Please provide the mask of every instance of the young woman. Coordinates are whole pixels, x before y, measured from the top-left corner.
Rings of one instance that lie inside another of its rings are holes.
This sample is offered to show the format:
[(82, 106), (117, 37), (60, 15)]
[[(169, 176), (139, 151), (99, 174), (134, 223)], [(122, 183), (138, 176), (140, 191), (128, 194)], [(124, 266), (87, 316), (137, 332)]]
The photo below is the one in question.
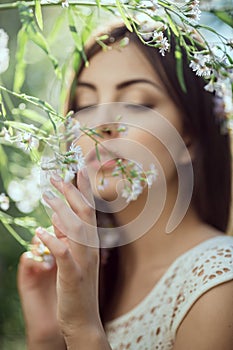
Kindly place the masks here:
[[(54, 211), (52, 220), (56, 236), (51, 236), (42, 228), (36, 231), (35, 243), (39, 238), (49, 249), (54, 257), (54, 264), (36, 262), (24, 253), (19, 264), (18, 283), (26, 324), (28, 348), (35, 350), (93, 349), (192, 350), (230, 350), (233, 346), (233, 237), (224, 235), (229, 221), (231, 189), (231, 163), (229, 135), (221, 133), (221, 121), (214, 109), (214, 96), (203, 89), (205, 82), (194, 74), (184, 59), (183, 65), (184, 75), (187, 92), (183, 92), (177, 77), (173, 42), (170, 51), (163, 58), (156, 49), (143, 45), (134, 33), (129, 33), (125, 27), (113, 29), (105, 43), (112, 49), (103, 51), (96, 43), (87, 50), (90, 67), (81, 66), (73, 85), (69, 106), (77, 112), (81, 124), (96, 127), (101, 157), (101, 166), (95, 151), (95, 142), (83, 134), (77, 142), (86, 154), (87, 167), (78, 172), (76, 185), (51, 178), (52, 185), (65, 196), (66, 203), (49, 191), (44, 194), (44, 198)], [(127, 160), (131, 160), (147, 169), (149, 165), (147, 158), (154, 159), (158, 173), (156, 181), (151, 187), (147, 186), (137, 198), (118, 210), (118, 178), (111, 175), (114, 169), (113, 155), (127, 166)], [(181, 177), (187, 195), (178, 204), (178, 208), (182, 208), (183, 201), (189, 198), (190, 185), (192, 194), (191, 202), (173, 227), (171, 233), (167, 235), (167, 227), (179, 190), (179, 170), (186, 175)], [(102, 249), (100, 258), (101, 230), (98, 238), (94, 200), (96, 204), (99, 226), (108, 226), (109, 235), (119, 233), (112, 249)], [(100, 213), (102, 201), (107, 202), (114, 213)], [(103, 177), (108, 180), (108, 186), (97, 189)], [(119, 125), (123, 121), (127, 126), (127, 133), (121, 133)], [(116, 105), (121, 107), (121, 120), (116, 119)], [(192, 188), (192, 174), (187, 171), (191, 164), (194, 172), (194, 187)], [(121, 40), (127, 36), (128, 44), (122, 48)], [(84, 108), (97, 105), (102, 107), (91, 109)], [(166, 195), (164, 200), (164, 184), (166, 182)], [(131, 225), (136, 219), (137, 225)]]

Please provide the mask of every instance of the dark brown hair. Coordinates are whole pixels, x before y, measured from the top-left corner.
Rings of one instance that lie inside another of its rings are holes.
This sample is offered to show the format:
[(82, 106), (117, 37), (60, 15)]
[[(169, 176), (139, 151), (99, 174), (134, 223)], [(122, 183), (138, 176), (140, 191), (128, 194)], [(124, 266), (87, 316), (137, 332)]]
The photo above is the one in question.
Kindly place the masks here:
[[(193, 204), (200, 218), (205, 222), (222, 231), (226, 231), (229, 219), (231, 202), (231, 162), (230, 139), (229, 135), (221, 133), (221, 125), (220, 118), (214, 111), (214, 95), (204, 90), (205, 82), (203, 78), (197, 76), (189, 66), (188, 60), (185, 52), (182, 52), (183, 72), (187, 92), (183, 91), (176, 72), (175, 45), (175, 39), (171, 34), (170, 41), (171, 45), (170, 52), (166, 53), (165, 57), (161, 56), (157, 49), (148, 46), (142, 43), (135, 33), (131, 33), (123, 26), (113, 30), (109, 33), (109, 37), (105, 42), (106, 45), (111, 45), (113, 38), (116, 42), (127, 36), (131, 42), (136, 43), (157, 73), (166, 88), (168, 93), (180, 110), (183, 121), (184, 128), (189, 132), (195, 141), (195, 156), (193, 161), (194, 181)], [(108, 263), (102, 268), (104, 269), (102, 290), (101, 294), (102, 298), (101, 308), (105, 309), (110, 299), (117, 273), (116, 260), (117, 262), (117, 250), (113, 250)], [(89, 59), (101, 50), (100, 44), (94, 43), (87, 51), (87, 58)], [(83, 61), (72, 86), (76, 86), (79, 74), (85, 65)], [(75, 109), (75, 105), (72, 101), (72, 95), (71, 97), (70, 109)], [(97, 213), (97, 217), (101, 218), (101, 213)]]

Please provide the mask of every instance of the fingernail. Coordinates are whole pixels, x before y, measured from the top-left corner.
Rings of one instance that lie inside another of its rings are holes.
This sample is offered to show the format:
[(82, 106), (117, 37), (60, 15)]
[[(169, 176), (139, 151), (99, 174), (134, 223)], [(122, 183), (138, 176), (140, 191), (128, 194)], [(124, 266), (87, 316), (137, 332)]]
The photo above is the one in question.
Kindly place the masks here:
[(55, 264), (55, 260), (53, 256), (51, 255), (45, 255), (44, 258), (43, 265), (45, 269), (49, 269), (53, 268)]
[(33, 259), (34, 257), (33, 253), (29, 251), (28, 250), (25, 254), (26, 258), (29, 259)]
[(42, 227), (38, 227), (36, 230), (36, 233), (40, 235), (44, 235), (46, 232)]
[(87, 169), (88, 168), (84, 167), (81, 169), (82, 175), (86, 178), (88, 178), (88, 174)]
[(53, 178), (51, 179), (57, 182), (61, 182), (63, 180), (61, 176), (57, 174), (52, 174), (51, 178)]
[(55, 195), (52, 191), (48, 190), (43, 193), (45, 196), (46, 197), (50, 200), (54, 199), (55, 198), (57, 197)]

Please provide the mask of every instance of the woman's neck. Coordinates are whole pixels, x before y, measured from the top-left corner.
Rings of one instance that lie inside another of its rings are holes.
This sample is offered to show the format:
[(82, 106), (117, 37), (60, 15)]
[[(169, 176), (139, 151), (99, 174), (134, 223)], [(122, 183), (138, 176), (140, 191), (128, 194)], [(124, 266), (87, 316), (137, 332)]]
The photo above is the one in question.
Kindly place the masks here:
[(125, 267), (127, 264), (129, 272), (142, 266), (153, 264), (153, 266), (164, 267), (168, 266), (180, 255), (189, 249), (212, 236), (219, 234), (217, 231), (203, 223), (198, 216), (192, 205), (190, 205), (181, 222), (171, 233), (166, 234), (166, 227), (176, 200), (176, 196), (177, 192), (175, 187), (171, 187), (167, 194), (163, 210), (160, 215), (160, 209), (156, 211), (160, 204), (161, 199), (158, 193), (154, 192), (154, 202), (144, 210), (143, 214), (141, 213), (146, 204), (147, 198), (147, 194), (143, 193), (137, 201), (131, 202), (127, 208), (117, 214), (117, 219), (120, 224), (124, 226), (124, 236), (123, 245), (119, 248), (120, 260)]

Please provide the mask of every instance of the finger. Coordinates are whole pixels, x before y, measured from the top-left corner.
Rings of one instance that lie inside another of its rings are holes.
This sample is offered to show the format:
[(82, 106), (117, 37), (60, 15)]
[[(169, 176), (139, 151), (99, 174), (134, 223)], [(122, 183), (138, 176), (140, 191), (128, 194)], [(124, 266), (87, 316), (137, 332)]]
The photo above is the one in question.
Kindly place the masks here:
[(93, 208), (95, 208), (95, 203), (93, 194), (90, 181), (87, 170), (87, 167), (83, 167), (78, 173), (77, 178), (77, 186), (85, 201), (87, 201), (87, 204), (91, 206)]
[(55, 232), (56, 237), (66, 244), (68, 247), (69, 245), (69, 241), (68, 237), (61, 232), (58, 227), (55, 226), (57, 225), (53, 225), (54, 229), (54, 234)]
[(53, 213), (52, 216), (52, 222), (54, 230), (54, 232), (57, 237), (57, 238), (61, 239), (63, 238), (67, 238), (67, 236), (63, 233), (65, 232), (65, 228), (58, 216), (57, 213)]
[(33, 272), (37, 272), (37, 273), (45, 271), (50, 270), (55, 266), (55, 262), (52, 256), (50, 261), (43, 261), (42, 259), (38, 259), (38, 256), (36, 256), (30, 251), (26, 251), (28, 252), (23, 253), (20, 259), (19, 270), (23, 271), (29, 274), (30, 274)]
[(35, 231), (38, 236), (42, 241), (49, 249), (52, 253), (56, 260), (57, 265), (63, 282), (66, 283), (70, 284), (70, 279), (74, 277), (76, 278), (78, 277), (81, 270), (78, 262), (76, 259), (74, 260), (66, 244), (59, 240), (58, 238), (51, 235), (44, 229), (43, 228), (39, 228)]
[(98, 236), (96, 226), (96, 219), (94, 214), (87, 222), (83, 222), (78, 215), (75, 214), (72, 210), (61, 198), (57, 197), (50, 191), (46, 191), (43, 196), (46, 201), (51, 207), (57, 215), (57, 221), (54, 223), (63, 234), (73, 241), (78, 242), (87, 246), (94, 246), (94, 247), (98, 246)]
[(87, 221), (91, 218), (90, 217), (95, 215), (95, 212), (93, 202), (93, 200), (90, 204), (87, 200), (83, 195), (71, 182), (67, 183), (65, 183), (62, 179), (59, 181), (54, 180), (56, 179), (51, 178), (51, 180), (50, 180), (52, 184), (60, 193), (64, 195), (72, 210), (83, 220), (89, 222)]

